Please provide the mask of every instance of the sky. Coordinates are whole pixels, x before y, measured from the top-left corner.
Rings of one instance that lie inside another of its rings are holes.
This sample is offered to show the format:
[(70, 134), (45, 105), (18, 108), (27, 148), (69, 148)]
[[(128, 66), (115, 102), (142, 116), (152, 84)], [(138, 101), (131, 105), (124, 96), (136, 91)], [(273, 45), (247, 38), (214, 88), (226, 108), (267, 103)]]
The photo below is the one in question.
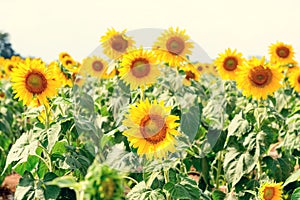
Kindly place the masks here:
[(128, 31), (137, 29), (150, 28), (166, 29), (172, 26), (184, 29), (191, 39), (201, 46), (210, 57), (214, 59), (227, 48), (237, 49), (246, 57), (259, 55), (268, 57), (268, 46), (279, 41), (292, 45), (296, 54), (295, 58), (300, 62), (300, 16), (299, 12), (300, 4), (299, 0), (213, 0), (129, 0), (125, 1), (119, 0), (43, 0), (0, 0), (0, 31), (9, 33), (11, 42), (14, 50), (24, 56), (40, 57), (47, 62), (58, 59), (58, 53), (65, 51), (71, 54), (76, 60), (80, 61), (91, 53), (94, 49), (100, 45), (99, 38), (106, 33), (107, 29), (113, 27), (117, 30), (127, 29)]

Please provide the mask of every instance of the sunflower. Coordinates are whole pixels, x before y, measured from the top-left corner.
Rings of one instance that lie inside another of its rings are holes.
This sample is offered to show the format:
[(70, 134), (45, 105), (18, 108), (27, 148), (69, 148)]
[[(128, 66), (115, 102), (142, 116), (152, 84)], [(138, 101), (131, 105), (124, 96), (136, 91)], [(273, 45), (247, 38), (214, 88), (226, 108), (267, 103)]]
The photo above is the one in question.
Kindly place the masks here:
[(294, 51), (292, 46), (287, 44), (285, 44), (282, 42), (278, 42), (274, 44), (271, 44), (269, 47), (269, 54), (271, 55), (270, 60), (271, 58), (271, 63), (276, 64), (284, 65), (295, 62), (294, 61), (293, 59), (294, 57)]
[(279, 183), (267, 182), (263, 184), (262, 185), (259, 189), (259, 195), (261, 200), (282, 200), (282, 190), (283, 188), (282, 183)]
[(233, 51), (229, 48), (225, 50), (225, 53), (221, 53), (216, 59), (214, 63), (215, 64), (220, 75), (222, 79), (227, 80), (235, 80), (236, 78), (236, 73), (238, 70), (238, 65), (242, 65), (244, 60), (241, 53), (240, 53), (235, 50), (233, 50)]
[(6, 61), (4, 57), (0, 57), (0, 79), (1, 79), (5, 77), (5, 68), (4, 70), (5, 66), (5, 63)]
[(296, 70), (300, 67), (299, 66), (297, 62), (295, 61), (292, 62), (288, 64), (283, 66), (281, 64), (280, 68), (282, 69), (282, 72), (286, 72), (286, 74), (288, 77), (290, 73), (291, 74)]
[(300, 67), (296, 67), (295, 71), (294, 69), (293, 72), (294, 73), (289, 73), (289, 75), (288, 80), (292, 88), (294, 88), (294, 90), (300, 93)]
[(59, 82), (56, 81), (54, 76), (55, 74), (48, 68), (46, 68), (45, 64), (39, 60), (34, 60), (26, 59), (25, 63), (20, 63), (17, 70), (13, 70), (11, 78), (12, 86), (14, 93), (16, 93), (15, 98), (18, 98), (19, 100), (23, 100), (23, 104), (31, 107), (36, 105), (38, 106), (49, 103), (48, 102), (47, 98), (51, 98), (57, 94), (57, 89), (59, 86)]
[(265, 63), (265, 59), (264, 57), (260, 60), (256, 58), (253, 58), (239, 67), (239, 71), (237, 74), (237, 86), (242, 89), (245, 96), (251, 96), (257, 99), (266, 99), (268, 95), (272, 94), (274, 92), (281, 87), (281, 81), (284, 75), (280, 71), (277, 65), (273, 66), (268, 63)]
[(113, 59), (117, 59), (121, 58), (122, 54), (126, 53), (128, 49), (128, 48), (132, 48), (134, 46), (135, 42), (131, 37), (126, 36), (126, 29), (121, 32), (116, 31), (113, 27), (110, 31), (110, 28), (106, 33), (106, 35), (102, 36), (100, 41), (103, 49), (104, 54), (108, 56), (109, 58)]
[(84, 199), (110, 200), (115, 200), (122, 199), (122, 198), (124, 194), (124, 189), (121, 176), (115, 169), (113, 169), (106, 165), (102, 165), (96, 158), (94, 162), (88, 169), (88, 171), (85, 177)]
[(120, 64), (121, 68), (119, 68), (119, 76), (128, 84), (130, 84), (130, 89), (135, 89), (139, 86), (143, 86), (152, 84), (156, 82), (160, 72), (157, 65), (157, 61), (155, 57), (154, 52), (150, 50), (145, 50), (141, 48), (142, 49), (135, 49), (123, 55), (122, 61)]
[(181, 134), (175, 128), (180, 124), (174, 121), (180, 120), (178, 116), (170, 115), (171, 107), (165, 107), (163, 101), (157, 103), (156, 99), (153, 103), (150, 103), (148, 99), (144, 101), (140, 101), (136, 106), (132, 105), (129, 110), (129, 114), (125, 115), (126, 119), (123, 120), (123, 125), (129, 128), (122, 133), (127, 137), (127, 138), (130, 143), (130, 145), (137, 149), (137, 153), (142, 156), (145, 155), (147, 159), (156, 158), (165, 158), (168, 152), (174, 152), (178, 141), (173, 137)]
[(65, 72), (63, 72), (58, 63), (59, 62), (54, 61), (50, 63), (49, 62), (48, 69), (52, 71), (54, 75), (53, 78), (55, 81), (59, 82), (60, 86), (64, 86), (69, 85), (71, 88), (72, 86), (72, 80), (68, 80), (71, 79), (71, 75), (70, 75)]
[(61, 63), (63, 67), (72, 72), (74, 69), (75, 71), (77, 67), (78, 69), (78, 63), (71, 57), (65, 57), (62, 61), (61, 59)]
[(10, 78), (11, 74), (13, 71), (13, 69), (18, 67), (18, 62), (10, 60), (11, 59), (6, 59), (6, 60), (4, 64), (4, 70), (7, 78)]
[(192, 79), (196, 81), (199, 81), (201, 75), (199, 71), (198, 72), (198, 68), (199, 66), (191, 64), (192, 63), (189, 63), (185, 65), (186, 66), (182, 68), (185, 73), (185, 78), (183, 80), (183, 84), (188, 86), (191, 85), (191, 81)]
[(169, 66), (174, 67), (180, 67), (181, 63), (187, 60), (186, 56), (192, 54), (191, 50), (194, 46), (193, 43), (188, 41), (189, 40), (189, 36), (185, 34), (185, 30), (181, 30), (177, 27), (175, 31), (174, 28), (170, 27), (169, 29), (164, 31), (157, 39), (153, 46), (153, 49), (156, 50), (156, 54), (157, 54), (159, 59), (167, 63), (168, 63)]
[(101, 58), (96, 56), (91, 56), (93, 57), (88, 57), (83, 60), (82, 65), (82, 70), (89, 75), (93, 76), (94, 77), (101, 77), (104, 72), (105, 69), (107, 68), (108, 64), (106, 61)]
[(69, 54), (66, 52), (61, 52), (59, 55), (59, 61), (61, 61), (61, 63), (64, 59), (68, 58), (71, 58), (70, 54)]

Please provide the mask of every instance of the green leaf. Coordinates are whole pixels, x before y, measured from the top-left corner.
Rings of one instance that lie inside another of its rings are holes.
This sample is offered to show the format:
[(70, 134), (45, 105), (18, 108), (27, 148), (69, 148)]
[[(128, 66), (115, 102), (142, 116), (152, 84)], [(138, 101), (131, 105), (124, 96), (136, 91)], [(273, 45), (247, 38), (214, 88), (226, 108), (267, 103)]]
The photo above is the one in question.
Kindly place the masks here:
[(233, 135), (237, 135), (235, 136), (241, 135), (247, 132), (249, 125), (248, 121), (243, 118), (242, 112), (241, 112), (237, 115), (236, 115), (230, 123), (228, 127), (228, 137), (232, 136)]
[(170, 195), (172, 199), (199, 199), (201, 194), (200, 190), (197, 185), (197, 183), (193, 180), (187, 177), (180, 177), (181, 180), (176, 183), (172, 182), (169, 182), (165, 184), (163, 189)]
[(54, 146), (53, 145), (52, 152), (50, 153), (54, 154), (56, 154), (63, 155), (66, 151), (66, 145), (68, 145), (68, 144), (67, 140), (63, 139), (64, 140), (57, 141)]
[(288, 185), (290, 183), (300, 180), (300, 169), (297, 170), (289, 176), (286, 180), (283, 185), (284, 186)]
[(58, 186), (52, 185), (47, 185), (47, 182), (49, 182), (53, 180), (57, 177), (57, 175), (51, 172), (47, 172), (49, 173), (45, 174), (44, 179), (43, 181), (45, 185), (45, 189), (44, 193), (45, 199), (49, 200), (53, 200), (57, 199), (58, 195), (59, 197), (60, 192), (60, 188)]
[(299, 200), (300, 198), (300, 187), (296, 188), (298, 189), (295, 189), (291, 197), (291, 200)]
[(214, 130), (208, 130), (207, 135), (207, 140), (214, 152), (217, 152), (223, 149), (226, 141), (227, 132), (216, 129), (212, 129)]
[(64, 176), (56, 178), (54, 180), (47, 182), (47, 185), (55, 185), (61, 188), (70, 188), (78, 191), (82, 188), (81, 184), (76, 181), (75, 177), (71, 176)]
[(147, 200), (155, 200), (166, 199), (161, 189), (157, 189), (153, 190), (151, 188), (147, 187), (145, 182), (143, 181), (134, 186), (131, 190), (127, 195), (128, 200), (142, 200), (140, 199)]
[(224, 165), (224, 169), (226, 173), (226, 179), (231, 183), (233, 188), (240, 180), (243, 176), (243, 175), (247, 174), (252, 171), (255, 166), (257, 162), (257, 158), (252, 156), (249, 152), (241, 153), (236, 150), (231, 148), (230, 151), (225, 154)]
[(188, 111), (188, 112), (182, 114), (181, 117), (180, 128), (189, 138), (192, 142), (195, 137), (199, 128), (200, 122), (200, 110), (198, 105), (193, 105), (195, 106), (190, 107)]
[(25, 172), (23, 176), (20, 180), (15, 193), (15, 199), (18, 200), (27, 200), (33, 199), (35, 194), (34, 189), (34, 179), (31, 173), (27, 172)]
[(48, 142), (47, 148), (48, 152), (51, 152), (53, 147), (58, 140), (59, 139), (59, 135), (61, 128), (60, 124), (57, 123), (53, 125), (47, 130)]
[(226, 196), (227, 195), (223, 192), (219, 190), (214, 190), (212, 193), (212, 199), (215, 200), (224, 200)]
[(38, 139), (39, 135), (38, 133), (34, 133), (31, 129), (30, 131), (22, 134), (20, 138), (19, 138), (11, 148), (8, 154), (5, 167), (3, 171), (4, 172), (10, 164), (16, 161), (17, 163), (13, 166), (16, 166), (27, 161), (29, 155), (36, 155), (36, 150), (38, 146), (39, 142)]

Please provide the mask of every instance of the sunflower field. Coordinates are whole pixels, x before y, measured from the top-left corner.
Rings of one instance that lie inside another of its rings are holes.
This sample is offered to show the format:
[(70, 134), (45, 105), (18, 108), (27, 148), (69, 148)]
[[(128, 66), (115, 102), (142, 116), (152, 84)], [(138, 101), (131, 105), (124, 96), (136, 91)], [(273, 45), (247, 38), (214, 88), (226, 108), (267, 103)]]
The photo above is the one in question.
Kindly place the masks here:
[[(196, 200), (278, 200), (285, 199), (300, 200), (300, 67), (295, 59), (295, 53), (292, 45), (281, 42), (275, 42), (268, 47), (269, 51), (264, 56), (247, 58), (238, 50), (229, 48), (220, 53), (213, 61), (198, 44), (189, 37), (185, 30), (172, 27), (166, 30), (156, 29), (146, 29), (117, 31), (113, 28), (107, 30), (106, 34), (100, 37), (99, 45), (91, 54), (81, 61), (77, 61), (67, 52), (60, 53), (55, 61), (48, 63), (39, 58), (24, 58), (16, 55), (9, 58), (0, 57), (0, 182), (2, 186), (0, 190), (0, 199), (28, 200), (26, 199), (95, 200), (175, 200), (179, 199)], [(10, 185), (7, 178), (12, 176), (17, 177), (16, 185)]]

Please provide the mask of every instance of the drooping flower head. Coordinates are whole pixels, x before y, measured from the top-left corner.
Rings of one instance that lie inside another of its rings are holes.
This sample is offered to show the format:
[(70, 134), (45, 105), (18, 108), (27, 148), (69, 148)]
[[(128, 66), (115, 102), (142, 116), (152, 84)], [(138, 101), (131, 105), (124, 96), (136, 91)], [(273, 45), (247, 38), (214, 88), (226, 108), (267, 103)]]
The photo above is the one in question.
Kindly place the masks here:
[(103, 49), (104, 54), (108, 56), (109, 58), (114, 59), (120, 59), (122, 55), (122, 54), (126, 53), (129, 48), (133, 48), (135, 43), (135, 41), (130, 37), (126, 35), (126, 29), (120, 32), (116, 31), (113, 27), (111, 30), (109, 28), (108, 30), (106, 34), (107, 35), (102, 36), (100, 41)]
[(263, 58), (261, 59), (253, 58), (245, 63), (239, 67), (239, 71), (237, 74), (237, 86), (242, 90), (244, 95), (248, 97), (251, 96), (256, 99), (266, 99), (268, 95), (272, 95), (275, 91), (281, 87), (281, 80), (283, 79), (283, 75), (279, 70), (278, 66), (270, 65), (269, 63), (265, 63), (265, 59)]
[(179, 28), (173, 29), (175, 28), (170, 27), (169, 29), (164, 31), (158, 38), (156, 42), (154, 43), (153, 48), (158, 56), (159, 59), (169, 64), (169, 66), (174, 67), (180, 67), (181, 63), (187, 60), (186, 56), (192, 54), (191, 50), (194, 46), (192, 42), (188, 41), (190, 36), (186, 35), (185, 30), (179, 30)]
[(88, 171), (86, 177), (85, 175), (84, 199), (107, 200), (113, 200), (122, 199), (122, 198), (124, 194), (124, 187), (122, 181), (121, 175), (119, 175), (117, 171), (113, 169), (106, 165), (103, 165), (97, 161), (96, 162), (96, 158), (94, 162), (89, 168)]
[(129, 113), (125, 115), (125, 119), (123, 121), (123, 125), (129, 128), (122, 133), (125, 135), (133, 148), (137, 148), (138, 155), (145, 156), (149, 159), (154, 158), (162, 158), (166, 157), (168, 152), (175, 152), (175, 146), (178, 144), (174, 136), (181, 135), (176, 129), (179, 124), (175, 122), (180, 118), (177, 116), (170, 114), (171, 107), (165, 107), (163, 101), (158, 103), (156, 100), (151, 104), (147, 98), (145, 101), (141, 101), (135, 105), (132, 105), (129, 110)]
[(189, 63), (185, 65), (186, 66), (182, 68), (185, 73), (185, 78), (183, 80), (183, 84), (186, 85), (191, 85), (191, 80), (199, 81), (201, 73), (200, 75), (200, 73), (196, 67), (200, 67), (199, 66)]

